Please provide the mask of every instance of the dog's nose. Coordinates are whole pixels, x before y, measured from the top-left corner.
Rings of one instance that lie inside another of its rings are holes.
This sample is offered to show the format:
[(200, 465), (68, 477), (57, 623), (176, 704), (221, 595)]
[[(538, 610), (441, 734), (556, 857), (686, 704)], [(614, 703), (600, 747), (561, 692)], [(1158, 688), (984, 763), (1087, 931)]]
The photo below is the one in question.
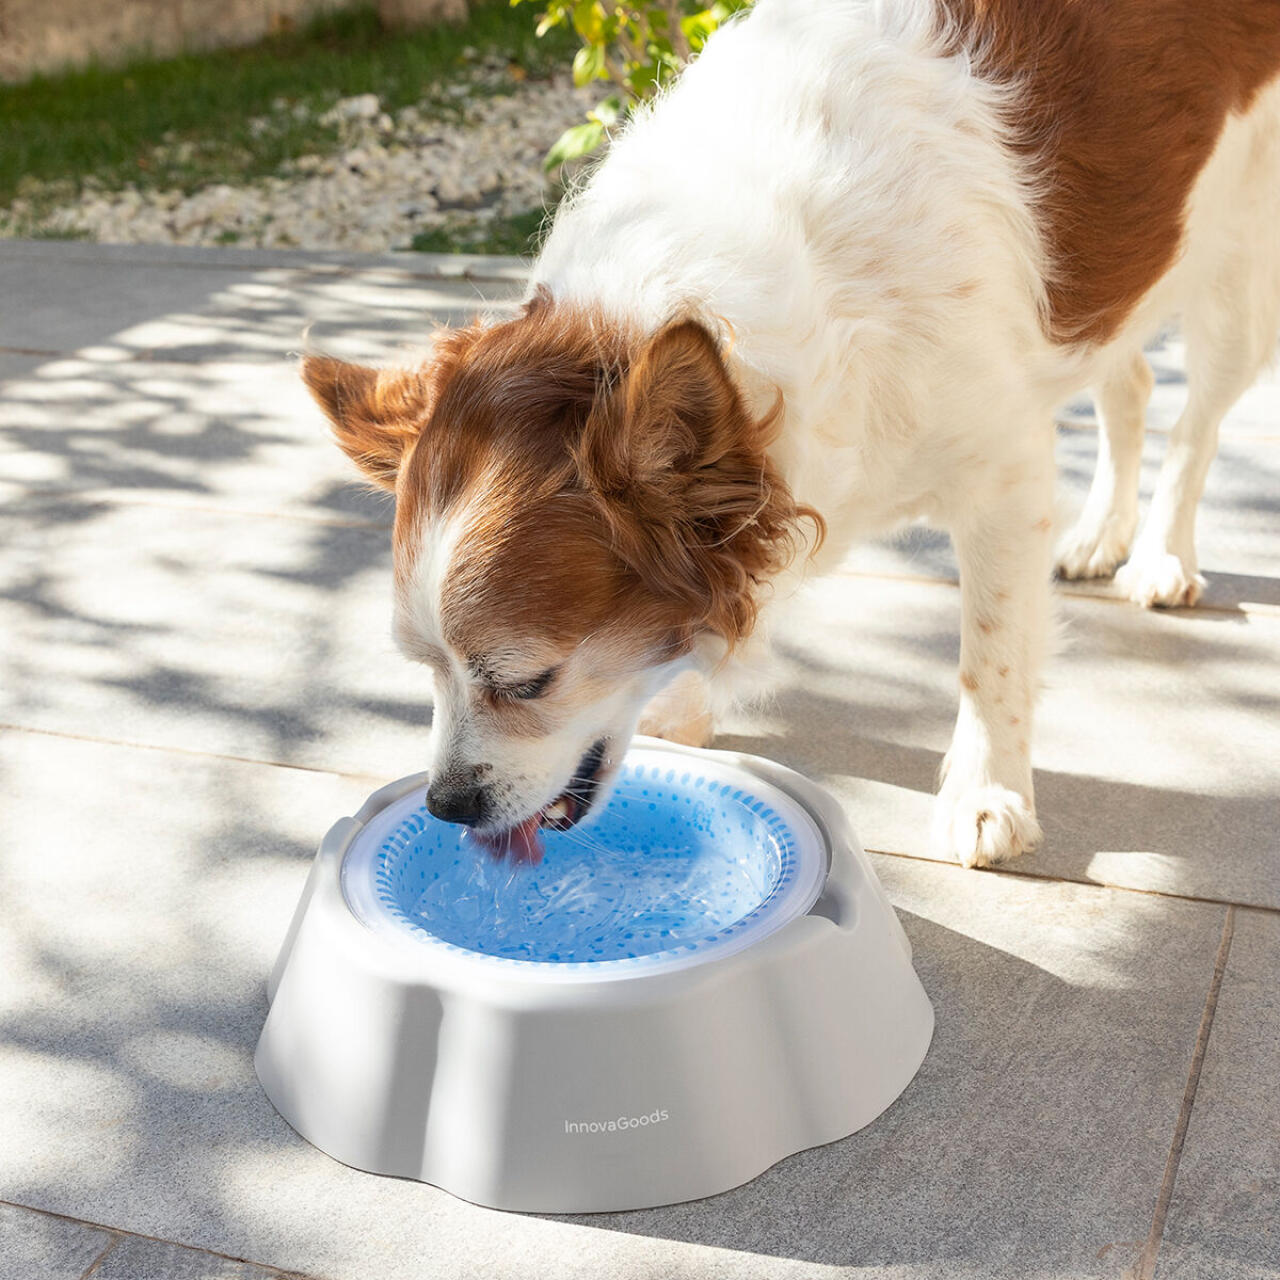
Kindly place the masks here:
[(484, 788), (474, 783), (452, 784), (443, 779), (429, 784), (426, 797), (427, 810), (435, 817), (443, 821), (471, 826), (477, 824), (483, 816), (484, 804)]

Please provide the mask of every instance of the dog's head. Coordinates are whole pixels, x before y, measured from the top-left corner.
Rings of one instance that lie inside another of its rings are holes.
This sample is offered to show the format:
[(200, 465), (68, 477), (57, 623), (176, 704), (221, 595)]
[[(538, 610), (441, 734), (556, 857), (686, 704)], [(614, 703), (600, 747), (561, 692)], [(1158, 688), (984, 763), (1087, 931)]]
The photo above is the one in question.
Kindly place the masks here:
[(439, 337), (428, 362), (416, 369), (372, 369), (315, 356), (304, 359), (303, 378), (334, 426), (338, 442), (372, 481), (394, 492), (395, 635), (406, 655), (431, 665), (436, 693), (429, 809), (439, 817), (473, 826), (488, 844), (536, 857), (539, 826), (569, 826), (582, 818), (610, 781), (645, 703), (685, 662), (718, 659), (751, 631), (760, 585), (791, 556), (801, 512), (765, 454), (771, 423), (749, 415), (709, 332), (695, 321), (677, 321), (652, 334), (634, 334), (542, 298), (509, 323), (447, 331)]

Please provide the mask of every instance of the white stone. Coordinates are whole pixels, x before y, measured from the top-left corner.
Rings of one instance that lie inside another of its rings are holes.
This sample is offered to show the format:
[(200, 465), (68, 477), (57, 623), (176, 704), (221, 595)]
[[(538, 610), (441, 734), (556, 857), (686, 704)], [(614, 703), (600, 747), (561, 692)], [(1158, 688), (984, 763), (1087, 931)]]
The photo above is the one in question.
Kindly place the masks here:
[(320, 117), (321, 124), (339, 124), (352, 121), (374, 119), (379, 115), (381, 108), (380, 102), (376, 94), (368, 93), (339, 100), (334, 106)]
[[(174, 190), (103, 190), (91, 184), (75, 199), (49, 201), (45, 188), (31, 182), (0, 216), (0, 234), (28, 234), (31, 229), (80, 230), (93, 239), (111, 242), (213, 244), (232, 234), (239, 245), (382, 251), (408, 246), (417, 231), (446, 223), (464, 238), (498, 217), (544, 208), (549, 192), (540, 164), (545, 151), (564, 129), (580, 121), (595, 98), (562, 76), (550, 82), (520, 84), (508, 96), (480, 96), (465, 104), (463, 122), (433, 120), (430, 100), (388, 115), (373, 93), (341, 100), (320, 119), (338, 126), (343, 145), (337, 155), (308, 155), (284, 166), (279, 174), (241, 185), (213, 184), (190, 195)], [(505, 84), (505, 64), (497, 80), (475, 65), (469, 73), (470, 85)], [(437, 200), (453, 206), (445, 217), (438, 212)], [(277, 114), (293, 108), (277, 103)], [(39, 190), (44, 200), (28, 199)]]

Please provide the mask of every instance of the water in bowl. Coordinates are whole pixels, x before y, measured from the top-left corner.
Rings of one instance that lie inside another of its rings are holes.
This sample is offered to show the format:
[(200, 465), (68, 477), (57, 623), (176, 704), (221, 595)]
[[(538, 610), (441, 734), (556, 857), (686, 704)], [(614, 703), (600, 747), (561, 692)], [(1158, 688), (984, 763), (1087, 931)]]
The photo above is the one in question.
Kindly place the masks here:
[(691, 770), (627, 763), (609, 800), (586, 824), (566, 832), (546, 831), (546, 855), (536, 868), (495, 860), (460, 828), (435, 821), (419, 806), (383, 840), (376, 872), (379, 899), (405, 925), (458, 947), (514, 960), (581, 963), (625, 959), (678, 949), (693, 950), (714, 942), (758, 916), (795, 873), (796, 852), (791, 828), (769, 803), (741, 787)]

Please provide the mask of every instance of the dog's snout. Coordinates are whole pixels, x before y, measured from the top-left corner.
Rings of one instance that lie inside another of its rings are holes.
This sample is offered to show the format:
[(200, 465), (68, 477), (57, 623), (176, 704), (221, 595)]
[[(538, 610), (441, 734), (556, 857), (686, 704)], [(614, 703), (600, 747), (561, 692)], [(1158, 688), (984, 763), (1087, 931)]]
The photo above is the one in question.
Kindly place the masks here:
[(462, 781), (452, 780), (446, 777), (432, 782), (428, 787), (426, 801), (428, 811), (435, 817), (443, 821), (471, 826), (480, 822), (484, 816), (485, 804), (485, 789), (473, 779)]

